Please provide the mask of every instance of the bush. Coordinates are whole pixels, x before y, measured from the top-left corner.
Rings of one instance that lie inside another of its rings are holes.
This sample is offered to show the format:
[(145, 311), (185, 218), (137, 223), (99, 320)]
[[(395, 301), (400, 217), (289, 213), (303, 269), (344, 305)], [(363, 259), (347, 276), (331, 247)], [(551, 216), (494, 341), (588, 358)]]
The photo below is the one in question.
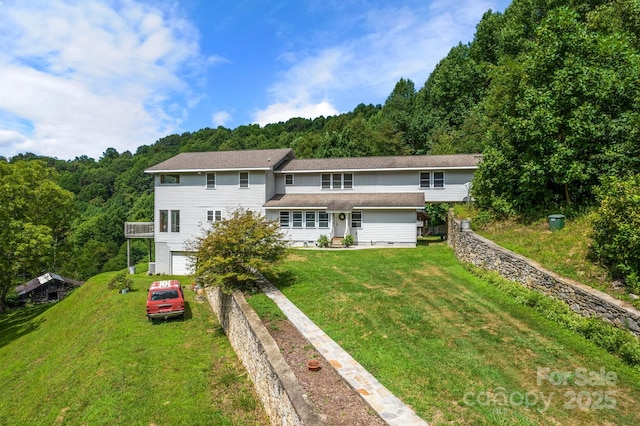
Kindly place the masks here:
[(318, 238), (317, 242), (317, 246), (322, 248), (326, 248), (329, 247), (330, 243), (329, 237), (326, 235), (320, 235)]
[(626, 178), (608, 177), (597, 192), (600, 205), (593, 215), (592, 220), (592, 244), (590, 250), (590, 256), (608, 268), (614, 278), (624, 278), (629, 291), (638, 291), (640, 286), (639, 278), (640, 272), (640, 174)]
[(132, 279), (128, 277), (126, 271), (122, 271), (113, 277), (108, 283), (108, 289), (117, 289), (118, 291), (125, 290), (129, 291), (132, 289), (133, 281)]
[(344, 247), (349, 247), (354, 244), (354, 240), (353, 236), (349, 234), (350, 235), (346, 235), (343, 240), (342, 243)]

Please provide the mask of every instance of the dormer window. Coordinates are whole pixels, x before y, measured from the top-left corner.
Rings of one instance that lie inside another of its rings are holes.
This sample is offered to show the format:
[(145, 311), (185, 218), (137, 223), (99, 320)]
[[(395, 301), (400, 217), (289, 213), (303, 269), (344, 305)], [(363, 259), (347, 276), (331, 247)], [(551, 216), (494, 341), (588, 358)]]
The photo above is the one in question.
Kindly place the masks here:
[(179, 184), (180, 180), (180, 175), (178, 174), (161, 174), (160, 177), (160, 183), (163, 184)]

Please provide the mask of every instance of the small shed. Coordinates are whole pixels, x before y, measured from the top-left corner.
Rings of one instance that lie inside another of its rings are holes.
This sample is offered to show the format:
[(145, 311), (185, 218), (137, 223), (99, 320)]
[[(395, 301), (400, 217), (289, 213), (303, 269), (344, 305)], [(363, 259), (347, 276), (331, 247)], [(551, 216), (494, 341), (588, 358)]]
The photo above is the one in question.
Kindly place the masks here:
[(18, 298), (18, 303), (23, 304), (30, 299), (35, 303), (41, 303), (61, 300), (73, 289), (83, 284), (82, 282), (66, 278), (53, 273), (47, 273), (25, 283), (25, 284), (15, 287), (15, 291)]

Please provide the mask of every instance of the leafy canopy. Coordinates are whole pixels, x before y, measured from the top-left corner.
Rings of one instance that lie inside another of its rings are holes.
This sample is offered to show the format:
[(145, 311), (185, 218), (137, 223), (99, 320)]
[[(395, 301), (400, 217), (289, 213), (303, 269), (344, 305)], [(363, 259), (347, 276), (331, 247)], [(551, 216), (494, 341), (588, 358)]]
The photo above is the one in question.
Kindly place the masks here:
[(256, 280), (256, 272), (266, 272), (283, 259), (286, 253), (287, 244), (277, 222), (268, 220), (262, 214), (247, 209), (239, 208), (234, 210), (229, 218), (217, 222), (194, 242), (195, 260), (195, 275), (197, 280), (206, 283), (212, 283), (221, 287), (223, 291), (229, 293), (235, 290), (248, 290)]
[(55, 172), (39, 161), (20, 161), (13, 164), (0, 161), (0, 240), (2, 244), (2, 253), (0, 260), (0, 312), (4, 312), (7, 293), (14, 287), (40, 274), (45, 270), (55, 268), (57, 248), (64, 240), (70, 225), (73, 195), (53, 182)]

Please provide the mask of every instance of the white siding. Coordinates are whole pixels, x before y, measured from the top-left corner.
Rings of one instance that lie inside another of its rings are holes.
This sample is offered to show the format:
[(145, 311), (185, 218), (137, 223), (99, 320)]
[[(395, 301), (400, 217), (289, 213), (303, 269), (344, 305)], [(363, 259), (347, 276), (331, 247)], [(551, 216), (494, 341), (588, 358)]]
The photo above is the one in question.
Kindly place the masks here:
[(419, 185), (419, 170), (410, 171), (389, 171), (377, 172), (373, 171), (353, 172), (353, 189), (321, 189), (321, 172), (313, 173), (294, 173), (294, 185), (284, 186), (284, 174), (277, 174), (276, 179), (276, 187), (277, 193), (301, 194), (308, 193), (392, 193), (421, 191), (425, 193), (425, 202), (463, 202), (468, 195), (467, 183), (473, 178), (473, 170), (443, 170), (445, 175), (445, 187), (434, 189), (421, 189)]
[(358, 245), (372, 245), (393, 243), (398, 244), (415, 246), (417, 240), (416, 225), (416, 211), (412, 210), (362, 210), (363, 214), (363, 219), (362, 228), (352, 229), (351, 233), (354, 235), (354, 239)]
[[(375, 210), (361, 210), (363, 214), (362, 228), (351, 228), (350, 232), (354, 237), (354, 242), (358, 245), (369, 246), (373, 244), (385, 245), (392, 243), (404, 246), (416, 246), (416, 210)], [(304, 242), (315, 243), (320, 235), (331, 236), (332, 223), (329, 228), (282, 228), (286, 239), (294, 245), (300, 245)], [(268, 219), (278, 220), (280, 211), (268, 210), (266, 215)]]
[[(225, 218), (231, 210), (240, 207), (262, 212), (267, 191), (266, 184), (267, 179), (265, 171), (249, 171), (249, 188), (239, 188), (239, 179), (238, 171), (216, 172), (216, 189), (206, 189), (206, 173), (198, 173), (180, 174), (180, 184), (170, 185), (161, 185), (159, 175), (155, 176), (155, 196), (154, 200), (156, 256), (157, 273), (170, 273), (171, 261), (171, 252), (188, 252), (187, 242), (202, 234), (201, 226), (206, 224), (206, 210), (220, 210)], [(180, 210), (180, 232), (171, 232), (171, 227), (169, 223), (169, 232), (160, 232), (159, 210)], [(273, 188), (273, 179), (270, 186)]]

